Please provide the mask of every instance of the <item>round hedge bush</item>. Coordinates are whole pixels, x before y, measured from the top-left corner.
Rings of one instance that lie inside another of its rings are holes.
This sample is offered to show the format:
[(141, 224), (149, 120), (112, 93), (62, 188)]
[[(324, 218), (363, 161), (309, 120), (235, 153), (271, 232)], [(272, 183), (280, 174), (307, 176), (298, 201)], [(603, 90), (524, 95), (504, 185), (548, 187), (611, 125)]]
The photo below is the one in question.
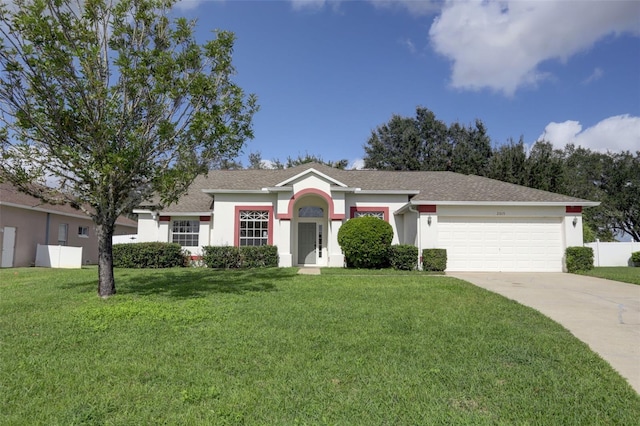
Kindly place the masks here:
[(352, 218), (342, 225), (338, 232), (338, 242), (345, 256), (347, 266), (351, 267), (372, 269), (384, 267), (388, 265), (389, 253), (393, 236), (393, 230), (391, 225), (385, 221), (379, 218), (367, 216)]

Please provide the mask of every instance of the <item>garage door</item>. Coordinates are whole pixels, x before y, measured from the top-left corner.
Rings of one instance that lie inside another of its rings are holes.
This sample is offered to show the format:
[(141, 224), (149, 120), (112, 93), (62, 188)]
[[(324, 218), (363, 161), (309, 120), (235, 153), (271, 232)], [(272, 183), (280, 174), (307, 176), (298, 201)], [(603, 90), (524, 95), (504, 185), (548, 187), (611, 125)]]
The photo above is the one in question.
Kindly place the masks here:
[(438, 246), (447, 249), (447, 271), (530, 271), (561, 272), (563, 255), (561, 218), (480, 218), (458, 217), (440, 217), (438, 223)]

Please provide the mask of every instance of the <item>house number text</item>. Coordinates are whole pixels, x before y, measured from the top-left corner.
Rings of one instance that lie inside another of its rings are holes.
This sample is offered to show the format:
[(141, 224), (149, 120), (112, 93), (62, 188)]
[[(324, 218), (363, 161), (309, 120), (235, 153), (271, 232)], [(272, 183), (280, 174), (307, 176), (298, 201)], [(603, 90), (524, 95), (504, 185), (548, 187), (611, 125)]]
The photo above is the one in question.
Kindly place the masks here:
[(506, 212), (502, 211), (498, 211), (497, 214), (497, 216), (505, 216), (506, 214)]

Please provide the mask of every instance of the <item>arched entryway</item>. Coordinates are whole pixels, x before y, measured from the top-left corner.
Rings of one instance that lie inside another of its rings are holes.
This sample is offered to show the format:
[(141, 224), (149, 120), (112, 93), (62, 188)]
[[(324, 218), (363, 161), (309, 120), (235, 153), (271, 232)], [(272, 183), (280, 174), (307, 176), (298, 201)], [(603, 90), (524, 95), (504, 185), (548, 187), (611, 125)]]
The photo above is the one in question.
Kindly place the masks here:
[(294, 263), (301, 266), (326, 266), (328, 251), (326, 245), (326, 239), (328, 211), (328, 203), (321, 197), (315, 194), (311, 194), (300, 198), (296, 201), (293, 214), (293, 222), (292, 245), (295, 254)]

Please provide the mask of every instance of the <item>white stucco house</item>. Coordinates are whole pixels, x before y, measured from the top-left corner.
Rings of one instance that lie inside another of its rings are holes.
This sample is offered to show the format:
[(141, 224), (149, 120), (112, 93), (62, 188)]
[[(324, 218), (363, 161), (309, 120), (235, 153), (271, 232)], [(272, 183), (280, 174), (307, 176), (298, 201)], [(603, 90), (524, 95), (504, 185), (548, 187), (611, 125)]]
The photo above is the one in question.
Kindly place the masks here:
[(563, 271), (565, 247), (582, 245), (582, 209), (598, 203), (476, 176), (445, 172), (341, 170), (314, 163), (281, 170), (217, 170), (196, 179), (185, 196), (176, 203), (159, 210), (149, 203), (134, 211), (138, 216), (138, 241), (179, 242), (195, 256), (201, 255), (201, 246), (234, 246), (270, 244), (278, 247), (280, 266), (319, 266), (342, 267), (345, 260), (337, 241), (338, 230), (348, 219), (362, 215), (375, 215), (390, 223), (394, 231), (393, 244), (414, 244), (421, 254), (423, 248), (445, 248), (448, 256), (447, 271)]

